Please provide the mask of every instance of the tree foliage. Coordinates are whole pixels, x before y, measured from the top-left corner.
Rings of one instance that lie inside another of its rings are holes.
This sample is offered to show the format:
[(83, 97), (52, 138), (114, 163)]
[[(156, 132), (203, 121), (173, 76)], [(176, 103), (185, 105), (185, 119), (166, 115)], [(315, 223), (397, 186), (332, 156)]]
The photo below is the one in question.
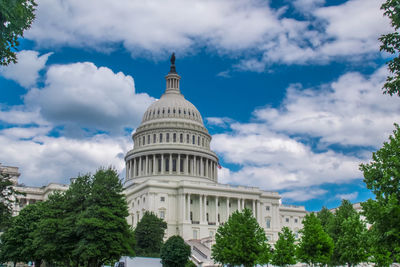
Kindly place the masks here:
[(296, 264), (296, 256), (295, 258), (296, 252), (295, 237), (292, 231), (287, 227), (283, 227), (281, 232), (278, 234), (279, 238), (275, 245), (275, 249), (273, 254), (272, 257), (272, 264), (276, 266), (285, 266), (289, 265)]
[(190, 246), (185, 243), (181, 236), (171, 236), (165, 243), (161, 248), (160, 255), (162, 261), (163, 267), (180, 267), (184, 266), (188, 263), (191, 252)]
[(217, 262), (223, 264), (254, 266), (260, 259), (260, 257), (264, 257), (263, 253), (265, 253), (266, 247), (266, 237), (263, 229), (259, 225), (249, 209), (245, 209), (241, 212), (237, 211), (232, 214), (226, 223), (218, 228), (215, 238), (216, 242), (212, 247), (212, 258)]
[(384, 14), (390, 19), (392, 27), (394, 28), (394, 32), (383, 35), (379, 38), (381, 42), (380, 50), (394, 55), (394, 58), (388, 62), (388, 68), (392, 75), (387, 77), (386, 81), (383, 88), (385, 94), (386, 93), (392, 95), (396, 94), (400, 97), (400, 58), (399, 54), (400, 50), (400, 35), (398, 31), (400, 26), (400, 5), (399, 0), (388, 0), (382, 4), (381, 9), (384, 10)]
[(23, 32), (28, 29), (31, 25), (35, 17), (34, 13), (37, 5), (34, 0), (0, 0), (0, 65), (6, 65), (17, 62), (15, 50), (19, 44), (19, 38), (23, 36)]
[(325, 232), (329, 234), (331, 225), (333, 224), (334, 216), (332, 212), (325, 207), (322, 207), (321, 212), (320, 210), (317, 214), (317, 216), (321, 223), (321, 225), (323, 228)]
[(372, 162), (360, 165), (360, 169), (364, 175), (364, 181), (368, 187), (376, 196), (375, 200), (371, 199), (362, 204), (364, 214), (370, 224), (372, 224), (371, 234), (373, 234), (374, 245), (372, 249), (373, 258), (376, 263), (386, 266), (394, 262), (400, 262), (400, 164), (400, 127), (395, 123), (395, 129), (388, 142), (385, 142), (382, 148), (372, 154)]
[(142, 218), (138, 223), (134, 231), (135, 241), (136, 239), (136, 244), (135, 248), (137, 256), (154, 257), (159, 257), (161, 247), (163, 243), (163, 239), (167, 226), (166, 222), (159, 218), (153, 213), (149, 212), (145, 212)]
[[(93, 175), (79, 176), (65, 193), (55, 193), (49, 196), (49, 200), (39, 204), (29, 205), (22, 210), (20, 214), (13, 219), (13, 226), (2, 235), (1, 251), (4, 259), (23, 261), (46, 261), (47, 263), (68, 266), (100, 266), (106, 262), (119, 260), (122, 255), (133, 256), (134, 252), (134, 238), (133, 233), (126, 220), (128, 213), (126, 201), (122, 191), (122, 185), (117, 174), (114, 169), (100, 169)], [(35, 213), (36, 217), (29, 216), (35, 207), (42, 207)], [(22, 252), (13, 248), (25, 248)], [(19, 225), (24, 225), (19, 228), (15, 228)], [(16, 257), (23, 254), (25, 257)]]
[(36, 231), (38, 223), (42, 217), (45, 204), (40, 202), (28, 206), (21, 210), (20, 214), (12, 219), (12, 225), (5, 231), (1, 237), (0, 258), (0, 262), (11, 261), (15, 263), (18, 262), (23, 262), (34, 261), (36, 266), (40, 266), (41, 260), (37, 255), (36, 252), (39, 248), (34, 241), (34, 231)]
[(310, 265), (322, 265), (328, 263), (332, 254), (334, 245), (332, 239), (323, 229), (320, 221), (313, 212), (306, 215), (303, 221), (303, 228), (299, 231), (302, 235), (300, 241), (297, 251), (297, 256), (301, 261)]

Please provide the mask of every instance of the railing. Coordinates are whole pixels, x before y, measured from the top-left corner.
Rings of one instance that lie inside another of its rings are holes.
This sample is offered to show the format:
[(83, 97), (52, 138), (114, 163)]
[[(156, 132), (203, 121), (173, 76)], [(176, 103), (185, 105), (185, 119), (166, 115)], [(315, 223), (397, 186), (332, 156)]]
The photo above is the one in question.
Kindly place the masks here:
[(193, 250), (199, 254), (201, 255), (199, 256), (201, 256), (206, 259), (207, 259), (207, 255), (205, 254), (195, 246), (193, 246)]
[(303, 206), (291, 205), (285, 204), (281, 204), (282, 207), (289, 208), (301, 209), (305, 209), (305, 207)]
[(198, 221), (192, 221), (192, 224), (200, 224), (200, 222)]
[(216, 223), (214, 222), (208, 222), (208, 225), (216, 225)]

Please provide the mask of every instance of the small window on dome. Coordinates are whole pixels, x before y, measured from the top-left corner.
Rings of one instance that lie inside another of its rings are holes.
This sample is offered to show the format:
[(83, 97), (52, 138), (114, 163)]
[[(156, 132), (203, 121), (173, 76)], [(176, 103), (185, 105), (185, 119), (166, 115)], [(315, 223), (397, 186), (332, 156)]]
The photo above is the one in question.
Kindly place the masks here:
[(166, 136), (166, 142), (169, 142), (169, 133), (167, 133)]
[(153, 134), (153, 143), (156, 143), (156, 134)]
[(163, 108), (162, 113), (165, 114), (165, 109), (164, 110)]
[(145, 136), (143, 136), (143, 145), (147, 144), (146, 143)]
[(170, 109), (168, 107), (168, 114), (170, 114)]
[(192, 144), (195, 144), (195, 135), (193, 135), (192, 138)]
[(155, 114), (155, 110), (153, 110), (153, 117)]
[(174, 108), (173, 111), (174, 115), (176, 112), (176, 110)]
[(181, 114), (181, 110), (179, 108), (178, 113)]
[(204, 138), (202, 138), (202, 145), (204, 148)]
[(173, 133), (173, 142), (176, 142), (176, 133)]
[(191, 114), (189, 110), (188, 113), (189, 117)]
[(188, 133), (187, 136), (187, 141), (185, 142), (189, 143), (190, 138)]
[(164, 134), (160, 133), (159, 141), (160, 143), (163, 142), (163, 135)]
[(184, 112), (184, 115), (186, 115), (186, 110), (182, 111)]
[(181, 132), (180, 137), (180, 143), (183, 143), (183, 134)]
[(158, 110), (158, 116), (160, 114), (160, 110)]
[(147, 143), (150, 144), (150, 135), (148, 135), (147, 138)]
[(197, 144), (200, 145), (200, 137), (198, 135), (198, 140)]

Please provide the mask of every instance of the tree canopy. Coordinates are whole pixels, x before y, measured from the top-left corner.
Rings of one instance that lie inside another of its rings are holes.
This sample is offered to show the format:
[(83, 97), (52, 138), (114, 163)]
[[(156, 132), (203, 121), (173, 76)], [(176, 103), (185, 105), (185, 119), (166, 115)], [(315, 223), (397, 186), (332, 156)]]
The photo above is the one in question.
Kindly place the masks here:
[(279, 239), (278, 240), (275, 244), (275, 249), (272, 256), (272, 264), (276, 266), (284, 266), (296, 264), (296, 252), (295, 237), (292, 231), (287, 227), (283, 227), (281, 231), (278, 235), (279, 235)]
[(384, 14), (390, 19), (394, 32), (382, 35), (379, 39), (381, 43), (380, 50), (388, 53), (394, 55), (394, 58), (388, 62), (388, 68), (392, 75), (387, 77), (386, 81), (383, 88), (384, 92), (391, 95), (396, 95), (400, 96), (400, 35), (398, 31), (400, 26), (400, 4), (398, 0), (386, 0), (386, 2), (382, 4), (381, 9), (384, 10)]
[(191, 252), (190, 246), (185, 243), (181, 236), (171, 236), (164, 244), (161, 249), (160, 256), (164, 267), (180, 267), (184, 266), (188, 263)]
[(299, 232), (301, 233), (301, 237), (297, 251), (297, 255), (300, 260), (305, 263), (315, 265), (322, 265), (328, 263), (332, 254), (334, 245), (332, 239), (323, 229), (320, 221), (313, 212), (306, 215), (303, 221), (303, 228)]
[(163, 239), (167, 226), (166, 222), (159, 218), (153, 213), (146, 211), (141, 219), (138, 223), (134, 231), (135, 241), (136, 239), (136, 244), (135, 248), (137, 256), (154, 257), (159, 257), (161, 247), (163, 243)]
[(253, 266), (260, 261), (260, 257), (264, 257), (263, 253), (265, 253), (266, 245), (267, 240), (263, 229), (258, 224), (256, 219), (252, 216), (252, 212), (248, 209), (245, 209), (241, 212), (237, 211), (232, 214), (226, 223), (218, 228), (215, 238), (216, 242), (212, 247), (212, 257), (217, 263), (236, 265)]
[(0, 65), (7, 65), (11, 63), (16, 63), (17, 61), (15, 50), (19, 44), (19, 38), (23, 36), (23, 32), (28, 29), (29, 29), (35, 17), (34, 13), (37, 5), (34, 0), (0, 0)]
[[(20, 214), (13, 219), (13, 225), (1, 237), (1, 254), (3, 260), (18, 261), (34, 261), (39, 262), (43, 260), (50, 264), (55, 263), (67, 266), (100, 266), (105, 263), (119, 260), (122, 255), (134, 256), (134, 237), (133, 232), (126, 220), (128, 210), (125, 198), (122, 192), (122, 185), (115, 170), (110, 168), (98, 170), (94, 175), (86, 175), (78, 177), (64, 193), (57, 192), (50, 196), (47, 201), (33, 205), (29, 205), (22, 210)], [(30, 215), (35, 208), (41, 207), (34, 215)], [(23, 248), (22, 252), (15, 247)]]
[(399, 125), (395, 124), (395, 129), (387, 142), (385, 142), (382, 148), (372, 154), (372, 162), (360, 165), (360, 169), (364, 175), (364, 181), (368, 189), (372, 190), (376, 197), (375, 200), (370, 199), (362, 204), (364, 214), (369, 222), (372, 226), (370, 233), (374, 235), (373, 240), (372, 253), (374, 261), (379, 265), (387, 266), (394, 262), (400, 262), (400, 164), (400, 130)]

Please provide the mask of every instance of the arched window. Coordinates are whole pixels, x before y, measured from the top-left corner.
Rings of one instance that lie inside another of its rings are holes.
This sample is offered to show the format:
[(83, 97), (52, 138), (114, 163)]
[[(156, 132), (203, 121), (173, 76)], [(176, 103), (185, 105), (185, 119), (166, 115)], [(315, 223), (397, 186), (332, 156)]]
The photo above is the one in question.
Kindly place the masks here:
[(185, 142), (189, 143), (190, 138), (188, 133), (187, 136), (187, 141)]
[(192, 138), (192, 144), (195, 144), (195, 135), (193, 135)]
[(166, 136), (166, 142), (169, 142), (169, 133), (167, 133)]
[(160, 143), (163, 142), (163, 135), (164, 134), (160, 133), (159, 141)]
[(146, 142), (145, 137), (144, 135), (143, 138), (143, 145), (147, 144), (144, 142)]
[(173, 133), (173, 141), (175, 144), (176, 140), (176, 133)]
[(198, 141), (197, 143), (200, 147), (200, 136), (198, 136)]
[(183, 134), (181, 132), (180, 137), (180, 143), (183, 143)]
[(156, 134), (153, 134), (153, 143), (156, 143)]
[(150, 135), (148, 135), (147, 138), (147, 143), (150, 144)]

